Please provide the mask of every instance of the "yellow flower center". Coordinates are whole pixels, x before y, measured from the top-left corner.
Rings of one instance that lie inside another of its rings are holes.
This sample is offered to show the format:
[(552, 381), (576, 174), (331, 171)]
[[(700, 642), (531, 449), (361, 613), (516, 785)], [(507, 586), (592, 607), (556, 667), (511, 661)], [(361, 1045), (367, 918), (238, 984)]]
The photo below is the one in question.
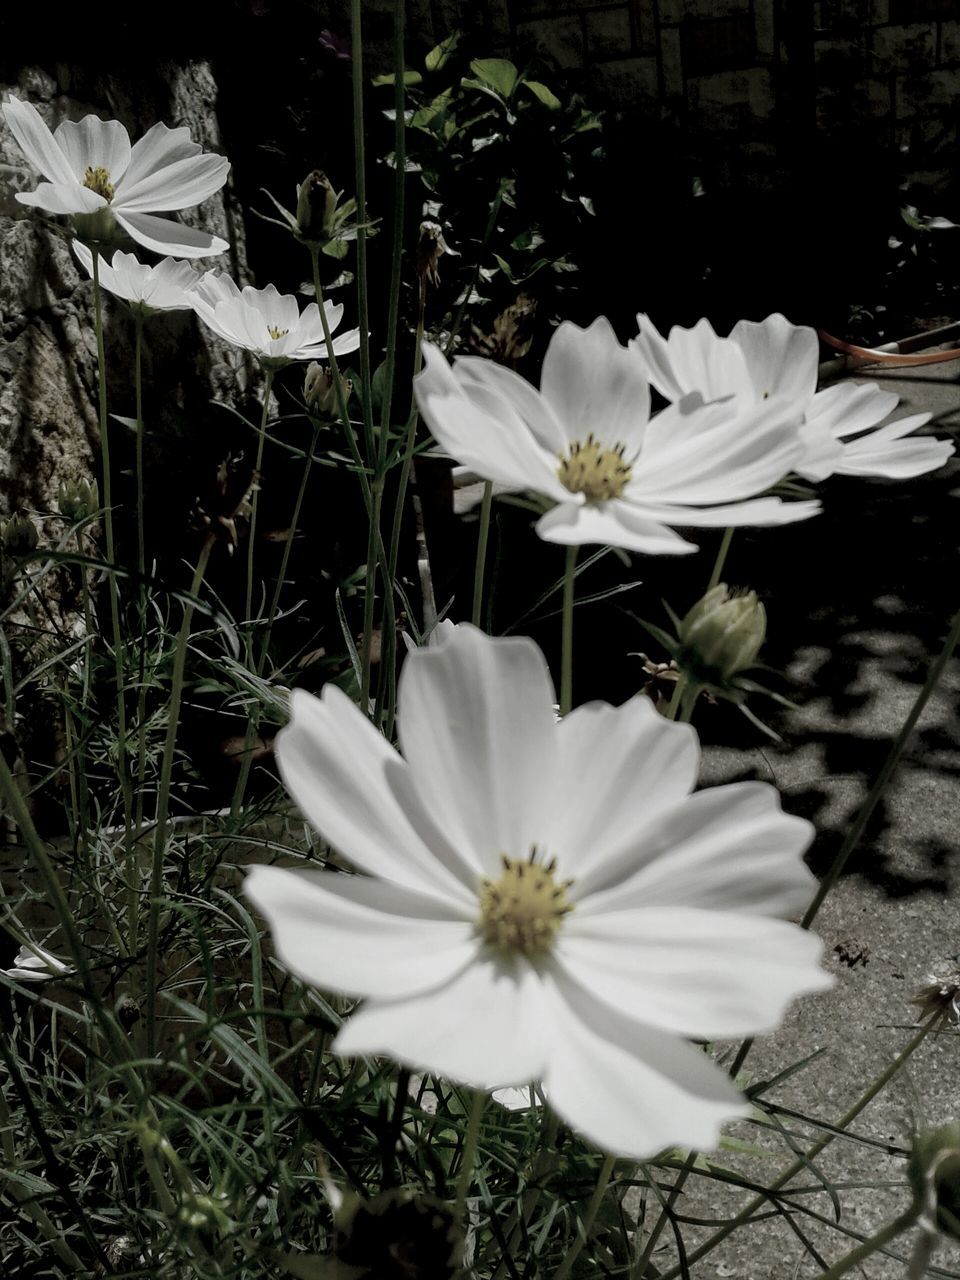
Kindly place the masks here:
[(572, 492), (584, 494), (589, 501), (603, 501), (620, 497), (631, 476), (631, 465), (624, 461), (625, 445), (617, 445), (609, 449), (596, 441), (591, 432), (583, 443), (578, 441), (572, 444), (568, 454), (561, 457), (557, 475), (563, 485)]
[(566, 891), (573, 882), (569, 880), (560, 882), (555, 878), (556, 858), (544, 863), (537, 862), (537, 851), (535, 846), (527, 860), (502, 857), (503, 872), (497, 880), (483, 880), (480, 890), (480, 915), (478, 929), (482, 937), (493, 946), (505, 952), (518, 952), (528, 955), (549, 951), (564, 917), (573, 910), (573, 905), (567, 901)]
[(115, 189), (111, 181), (109, 171), (103, 167), (87, 167), (82, 185), (87, 188), (102, 196), (108, 201), (114, 199)]
[(281, 328), (278, 326), (268, 326), (267, 329), (270, 339), (277, 340), (289, 333), (289, 329)]

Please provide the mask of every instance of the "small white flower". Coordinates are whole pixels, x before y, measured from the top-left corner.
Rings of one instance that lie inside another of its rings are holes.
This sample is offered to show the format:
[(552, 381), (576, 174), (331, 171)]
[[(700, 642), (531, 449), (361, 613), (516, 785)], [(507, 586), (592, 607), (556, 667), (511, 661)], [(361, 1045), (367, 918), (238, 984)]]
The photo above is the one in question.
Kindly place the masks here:
[(68, 976), (74, 972), (74, 969), (37, 944), (33, 944), (32, 949), (22, 945), (14, 958), (14, 967), (10, 969), (0, 969), (0, 974), (17, 982), (40, 983)]
[(878, 426), (894, 409), (900, 398), (876, 385), (844, 382), (817, 393), (819, 343), (813, 328), (794, 325), (778, 312), (759, 322), (739, 321), (727, 339), (719, 337), (708, 320), (702, 319), (692, 328), (673, 327), (665, 340), (645, 314), (637, 315), (640, 332), (632, 343), (652, 384), (671, 403), (696, 392), (709, 401), (727, 397), (744, 405), (756, 405), (773, 396), (786, 398), (804, 419), (800, 434), (806, 450), (794, 469), (802, 478), (816, 482), (838, 474), (905, 479), (941, 467), (955, 450), (951, 443), (930, 438), (904, 438), (930, 420), (930, 413), (909, 416), (865, 435), (860, 434)]
[(400, 682), (400, 756), (340, 689), (328, 683), (321, 698), (294, 690), (291, 724), (277, 736), (277, 753), (284, 782), (310, 821), (364, 875), (254, 867), (244, 890), (269, 921), (280, 960), (307, 983), (367, 1000), (342, 1026), (333, 1047), (342, 1055), (389, 1055), (401, 1063), (484, 1089), (538, 1082), (548, 1103), (575, 1128), (609, 1152), (643, 1158), (671, 1144), (710, 1149), (724, 1120), (744, 1113), (747, 1105), (726, 1074), (685, 1038), (729, 1038), (774, 1029), (792, 998), (831, 985), (818, 963), (820, 940), (782, 920), (808, 903), (815, 882), (800, 858), (813, 833), (809, 822), (783, 814), (775, 789), (759, 781), (723, 786), (692, 795), (700, 756), (692, 728), (668, 722), (641, 696), (617, 708), (599, 703), (585, 705), (555, 723), (553, 689), (543, 656), (529, 638), (494, 638), (462, 625), (407, 655)]
[[(100, 284), (109, 292), (148, 314), (155, 311), (176, 310), (192, 310), (193, 304), (188, 294), (199, 285), (201, 276), (190, 264), (167, 257), (154, 266), (144, 265), (135, 255), (116, 250), (110, 263), (101, 257), (99, 268)], [(93, 255), (90, 249), (76, 238), (73, 242), (74, 253), (91, 277), (93, 273)]]
[(33, 192), (16, 194), (19, 202), (54, 214), (71, 216), (81, 239), (106, 240), (114, 221), (138, 243), (157, 253), (184, 258), (202, 257), (221, 253), (228, 247), (226, 240), (155, 214), (191, 208), (223, 187), (230, 165), (225, 157), (203, 153), (200, 144), (191, 141), (188, 127), (170, 129), (164, 123), (157, 123), (133, 146), (123, 124), (89, 115), (79, 122), (63, 121), (52, 134), (34, 106), (11, 96), (3, 105), (4, 118), (26, 158), (46, 179)]
[(510, 369), (477, 357), (459, 357), (452, 368), (438, 350), (425, 342), (426, 367), (413, 384), (420, 411), (439, 443), (453, 458), (492, 482), (541, 495), (557, 504), (538, 521), (537, 532), (547, 541), (566, 544), (601, 543), (648, 553), (687, 553), (697, 549), (670, 526), (783, 525), (818, 513), (817, 502), (785, 503), (774, 497), (756, 497), (785, 477), (803, 455), (797, 411), (786, 401), (775, 397), (747, 407), (731, 402), (703, 405), (698, 397), (688, 398), (650, 419), (649, 386), (640, 361), (618, 341), (607, 319), (600, 317), (587, 330), (565, 321), (555, 332), (546, 353), (539, 392)]
[[(255, 353), (263, 361), (271, 361), (277, 366), (300, 360), (320, 360), (328, 356), (320, 314), (316, 303), (307, 304), (302, 313), (294, 295), (283, 295), (271, 284), (259, 290), (247, 285), (241, 290), (226, 273), (207, 272), (192, 296), (193, 307), (205, 324), (227, 342)], [(359, 346), (359, 330), (353, 329), (333, 338), (333, 353), (338, 356), (355, 351)], [(332, 334), (342, 318), (343, 306), (326, 301), (324, 307), (328, 327)]]

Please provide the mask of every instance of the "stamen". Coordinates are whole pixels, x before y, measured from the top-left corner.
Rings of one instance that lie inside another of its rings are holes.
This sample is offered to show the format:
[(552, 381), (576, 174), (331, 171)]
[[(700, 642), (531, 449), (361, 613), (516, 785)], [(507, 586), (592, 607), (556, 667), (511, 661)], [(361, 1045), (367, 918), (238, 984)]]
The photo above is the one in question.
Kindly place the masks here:
[(277, 340), (289, 333), (289, 329), (276, 326), (268, 326), (267, 329), (270, 339)]
[(625, 447), (622, 443), (611, 447), (602, 446), (590, 432), (584, 442), (574, 442), (566, 456), (561, 455), (557, 475), (563, 485), (572, 493), (583, 493), (589, 501), (598, 502), (620, 497), (632, 473), (631, 465), (624, 461)]
[(557, 882), (554, 876), (555, 858), (546, 863), (538, 862), (538, 849), (534, 845), (527, 860), (513, 859), (501, 854), (503, 873), (496, 881), (483, 881), (480, 888), (480, 918), (477, 925), (478, 930), (488, 943), (502, 951), (531, 955), (549, 951), (564, 917), (573, 910), (573, 905), (567, 901), (566, 893), (574, 881)]
[(115, 189), (111, 181), (109, 171), (102, 166), (86, 168), (82, 185), (87, 188), (102, 196), (108, 201), (114, 199)]

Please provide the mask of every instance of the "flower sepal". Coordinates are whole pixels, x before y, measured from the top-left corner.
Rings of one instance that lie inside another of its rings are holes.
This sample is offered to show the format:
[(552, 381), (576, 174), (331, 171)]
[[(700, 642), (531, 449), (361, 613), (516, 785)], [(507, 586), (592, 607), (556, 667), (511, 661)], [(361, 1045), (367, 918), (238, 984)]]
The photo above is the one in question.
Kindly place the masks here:
[(258, 213), (259, 217), (289, 231), (302, 244), (336, 259), (341, 259), (347, 255), (349, 242), (356, 240), (360, 228), (372, 235), (376, 233), (374, 222), (359, 223), (351, 220), (357, 212), (357, 200), (352, 197), (341, 204), (342, 191), (337, 193), (323, 172), (317, 168), (311, 172), (297, 188), (297, 205), (295, 213), (286, 209), (268, 189), (260, 188), (281, 215), (281, 219)]

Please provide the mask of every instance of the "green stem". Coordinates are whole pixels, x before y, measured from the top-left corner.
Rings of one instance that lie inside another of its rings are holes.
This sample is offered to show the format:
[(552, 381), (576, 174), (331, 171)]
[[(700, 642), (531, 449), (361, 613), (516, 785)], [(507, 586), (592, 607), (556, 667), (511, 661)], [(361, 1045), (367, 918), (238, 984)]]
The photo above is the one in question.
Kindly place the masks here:
[(319, 423), (314, 421), (311, 441), (305, 458), (303, 471), (290, 522), (286, 533), (279, 571), (271, 600), (256, 670), (258, 677), (263, 673), (272, 631), (279, 607), (280, 597), (289, 565), (289, 561), (301, 514), (307, 486), (315, 455), (317, 442), (319, 435)]
[(360, 347), (361, 405), (363, 420), (366, 457), (372, 462), (374, 455), (374, 435), (372, 401), (372, 385), (369, 348), (369, 312), (368, 308), (365, 153), (363, 93), (364, 79), (361, 0), (351, 0), (351, 38), (355, 178), (357, 209), (357, 282)]
[(572, 708), (573, 656), (573, 620), (575, 581), (575, 570), (578, 546), (567, 546), (563, 593), (560, 702), (560, 716), (566, 715)]
[(671, 1211), (697, 1161), (699, 1153), (695, 1151), (690, 1151), (669, 1193), (666, 1202), (662, 1204), (660, 1213), (647, 1241), (643, 1251), (635, 1266), (631, 1268), (630, 1280), (643, 1280), (660, 1236), (665, 1226)]
[(681, 671), (678, 675), (670, 701), (664, 713), (665, 718), (672, 721), (676, 719), (687, 681), (685, 673)]
[(905, 1212), (880, 1229), (876, 1233), (847, 1254), (820, 1276), (820, 1280), (838, 1280), (861, 1262), (886, 1245), (911, 1226), (918, 1215), (918, 1207), (915, 1203)]
[[(93, 269), (92, 273), (94, 296), (98, 375), (99, 429), (103, 470), (104, 531), (108, 566), (113, 570), (116, 566), (113, 514), (112, 477), (108, 423), (106, 372), (101, 289), (99, 267), (99, 248), (95, 245), (92, 252)], [(127, 736), (123, 655), (121, 636), (118, 578), (114, 572), (109, 572), (108, 581), (118, 723), (117, 735), (118, 773), (121, 789), (124, 825), (124, 847), (128, 856), (131, 848), (131, 823), (132, 793), (126, 765)]]
[[(404, 48), (405, 26), (405, 0), (396, 0), (394, 7), (394, 99), (395, 122), (394, 143), (394, 197), (393, 246), (387, 319), (387, 328), (379, 445), (379, 469), (383, 471), (387, 453), (391, 420), (398, 324), (404, 233), (405, 181), (405, 65)], [(362, 151), (357, 160), (358, 165), (364, 165)]]
[(898, 763), (916, 724), (928, 701), (938, 684), (944, 669), (960, 639), (960, 611), (957, 612), (940, 654), (931, 666), (925, 682), (889, 751), (888, 755), (838, 853), (801, 922), (803, 928), (810, 927), (827, 895), (841, 874), (849, 858), (856, 848), (872, 815)]
[[(258, 510), (259, 486), (255, 485), (252, 495), (247, 554), (247, 566), (244, 620), (248, 627), (252, 627), (253, 591), (255, 564), (255, 550)], [(269, 415), (269, 405), (274, 376), (274, 368), (267, 366), (264, 371), (263, 402), (255, 465), (255, 478), (259, 478), (262, 468), (267, 426)], [(249, 646), (252, 653), (252, 639)]]
[(485, 570), (492, 508), (493, 484), (489, 480), (484, 482), (483, 495), (481, 506), (476, 557), (471, 619), (473, 625), (479, 627), (481, 623), (481, 617)]
[[(764, 1193), (757, 1196), (741, 1211), (686, 1257), (687, 1268), (705, 1256), (743, 1224), (779, 1190), (821, 1154), (833, 1141), (839, 1131), (845, 1130), (853, 1121), (891, 1081), (937, 1024), (943, 1021), (944, 1015), (938, 1010), (923, 1025), (888, 1067), (878, 1076), (861, 1096), (836, 1123), (831, 1131), (827, 1132), (801, 1157), (797, 1159), (773, 1181)], [(685, 1273), (685, 1268), (679, 1265), (661, 1274), (660, 1280), (673, 1280)]]
[(707, 587), (707, 592), (718, 585), (724, 568), (734, 532), (733, 527), (727, 527), (724, 531), (710, 578)]
[(134, 311), (135, 327), (135, 405), (136, 427), (136, 465), (137, 521), (138, 549), (138, 570), (141, 582), (146, 575), (144, 512), (144, 468), (143, 463), (144, 429), (142, 407), (142, 356), (143, 334), (143, 314), (139, 307)]
[[(144, 504), (144, 430), (142, 404), (142, 357), (144, 317), (141, 307), (134, 308), (135, 339), (135, 371), (136, 458), (135, 462), (137, 506), (138, 568), (140, 628), (137, 691), (137, 753), (134, 827), (138, 837), (142, 829), (146, 786), (147, 728), (146, 704), (147, 700), (146, 671), (148, 596), (145, 582), (146, 570)], [(130, 847), (125, 872), (128, 884), (128, 944), (131, 955), (137, 951), (139, 927), (138, 862), (136, 847)]]
[(162, 758), (157, 805), (156, 826), (151, 875), (147, 942), (145, 1019), (147, 1039), (147, 1057), (154, 1057), (156, 1041), (156, 1005), (158, 985), (158, 954), (161, 901), (172, 773), (182, 697), (188, 642), (197, 598), (216, 537), (211, 532), (204, 542), (196, 566), (174, 650), (174, 660), (167, 726)]
[[(372, 490), (372, 505), (369, 522), (365, 586), (363, 631), (361, 650), (361, 681), (360, 706), (366, 716), (369, 712), (377, 572), (381, 539), (380, 521), (382, 509), (384, 482), (382, 474), (375, 475)], [(384, 585), (384, 603), (386, 611), (387, 600), (392, 600), (391, 584), (387, 581)], [(384, 617), (381, 635), (381, 657), (383, 646), (383, 631), (386, 627), (386, 617)]]
[[(406, 493), (413, 464), (413, 459), (419, 415), (414, 402), (407, 424), (402, 463), (392, 529), (388, 565), (388, 575), (391, 581), (395, 581), (399, 557), (399, 547), (402, 529)], [(422, 363), (422, 343), (424, 331), (426, 291), (426, 282), (423, 278), (420, 283), (417, 323), (415, 341), (413, 378), (417, 377), (420, 372)]]
[(473, 1090), (469, 1117), (461, 1151), (460, 1164), (456, 1190), (455, 1214), (458, 1221), (463, 1221), (466, 1214), (466, 1204), (473, 1177), (481, 1126), (481, 1120), (486, 1101), (486, 1094), (480, 1090)]
[(566, 1280), (579, 1256), (589, 1239), (591, 1231), (609, 1184), (615, 1161), (614, 1156), (607, 1156), (602, 1164), (595, 1189), (581, 1221), (576, 1239), (553, 1276), (553, 1280)]

